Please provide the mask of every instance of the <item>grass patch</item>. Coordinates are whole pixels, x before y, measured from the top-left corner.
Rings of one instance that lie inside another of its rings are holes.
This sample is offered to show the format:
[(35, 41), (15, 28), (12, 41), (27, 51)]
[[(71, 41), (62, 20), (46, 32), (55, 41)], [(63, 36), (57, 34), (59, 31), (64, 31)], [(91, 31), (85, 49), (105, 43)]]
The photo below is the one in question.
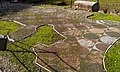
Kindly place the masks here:
[(3, 21), (0, 20), (0, 34), (5, 35), (9, 32), (13, 32), (15, 30), (20, 27), (20, 25), (13, 22)]
[(43, 26), (39, 28), (38, 28), (37, 32), (32, 36), (24, 40), (24, 43), (31, 45), (34, 45), (38, 43), (42, 43), (48, 45), (52, 44), (57, 41), (60, 40), (64, 39), (64, 38), (55, 32), (51, 26)]
[(105, 63), (105, 67), (106, 65), (107, 72), (120, 72), (120, 40), (112, 46), (108, 51), (106, 54)]
[[(30, 37), (27, 38), (18, 42), (16, 42), (12, 44), (9, 43), (7, 49), (11, 51), (13, 52), (11, 52), (0, 52), (1, 55), (6, 57), (9, 58), (12, 63), (17, 63), (15, 64), (19, 65), (19, 71), (22, 72), (28, 72), (28, 70), (20, 64), (21, 63), (17, 60), (14, 55), (22, 62), (31, 72), (37, 72), (41, 70), (37, 67), (35, 65), (33, 62), (35, 60), (35, 56), (32, 52), (32, 51), (31, 47), (39, 43), (43, 43), (47, 45), (49, 45), (55, 42), (56, 41), (63, 39), (64, 39), (64, 38), (55, 32), (51, 26), (43, 26), (39, 28), (38, 28), (36, 33)], [(15, 54), (13, 55), (13, 53)]]
[(120, 21), (120, 16), (116, 16), (108, 14), (98, 13), (94, 12), (94, 14), (93, 12), (94, 16), (89, 17), (90, 19), (97, 20), (109, 20), (116, 21)]

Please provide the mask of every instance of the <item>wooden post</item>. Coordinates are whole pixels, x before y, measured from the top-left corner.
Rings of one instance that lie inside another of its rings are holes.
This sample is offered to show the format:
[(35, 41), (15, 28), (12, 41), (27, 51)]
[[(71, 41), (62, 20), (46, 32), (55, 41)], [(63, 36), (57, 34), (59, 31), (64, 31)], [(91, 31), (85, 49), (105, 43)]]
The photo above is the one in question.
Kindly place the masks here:
[(0, 36), (0, 51), (5, 51), (7, 46), (7, 37), (5, 35), (4, 37)]
[(72, 8), (72, 0), (71, 1), (71, 5), (70, 3), (71, 6), (70, 7)]

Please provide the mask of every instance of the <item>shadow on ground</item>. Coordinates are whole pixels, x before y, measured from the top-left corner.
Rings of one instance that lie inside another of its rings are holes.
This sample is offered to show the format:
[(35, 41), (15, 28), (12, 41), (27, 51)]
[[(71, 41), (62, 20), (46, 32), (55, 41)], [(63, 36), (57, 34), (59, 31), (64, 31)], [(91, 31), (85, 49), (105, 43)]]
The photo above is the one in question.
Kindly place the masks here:
[(21, 11), (24, 9), (30, 8), (31, 7), (30, 3), (28, 6), (28, 4), (16, 3), (15, 3), (6, 2), (2, 4), (2, 8), (0, 5), (0, 16), (8, 15), (9, 14)]

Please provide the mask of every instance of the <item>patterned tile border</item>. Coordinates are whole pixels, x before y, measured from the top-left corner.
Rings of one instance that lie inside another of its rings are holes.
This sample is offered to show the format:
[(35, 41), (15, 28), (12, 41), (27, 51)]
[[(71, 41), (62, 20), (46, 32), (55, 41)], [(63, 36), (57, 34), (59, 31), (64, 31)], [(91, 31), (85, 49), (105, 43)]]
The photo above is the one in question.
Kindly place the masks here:
[(105, 66), (105, 60), (104, 62), (106, 55), (106, 54), (111, 47), (120, 39), (120, 36), (118, 39), (111, 44), (110, 45), (105, 52), (103, 59), (103, 66), (106, 72), (107, 72), (107, 70)]
[[(42, 68), (49, 72), (52, 72), (50, 70), (41, 65), (37, 62), (38, 58), (37, 60), (38, 56), (37, 53), (35, 51), (34, 47), (40, 44), (47, 47), (53, 46), (55, 44), (59, 42), (59, 41), (56, 42), (50, 45), (47, 45), (40, 43), (32, 47), (32, 49), (36, 56), (35, 63), (36, 64)], [(103, 66), (105, 70), (106, 72), (107, 70), (105, 66), (105, 60), (104, 62), (106, 54), (111, 47), (120, 39), (120, 36), (118, 39), (111, 44), (110, 45), (105, 52), (103, 58)], [(85, 16), (87, 17), (85, 17), (88, 21), (93, 23), (102, 24), (106, 23), (106, 20), (91, 20), (87, 18), (92, 15), (89, 15), (91, 14), (87, 15)], [(14, 22), (14, 23), (22, 25), (22, 26), (21, 29), (23, 27), (28, 25), (18, 22), (19, 21), (10, 20), (6, 18), (0, 18), (0, 20), (12, 22)], [(56, 30), (54, 25), (52, 24), (48, 24), (48, 25), (53, 27), (53, 30), (59, 34), (61, 36), (65, 38), (65, 39), (61, 41), (64, 41), (68, 38)], [(36, 27), (34, 32), (33, 32), (29, 35), (28, 35), (25, 37), (20, 39), (23, 39), (28, 37), (32, 35), (32, 33), (33, 35), (35, 31), (36, 33), (36, 29), (41, 26), (41, 25), (37, 27)], [(16, 31), (20, 29), (20, 28), (16, 30)], [(106, 25), (105, 24), (105, 26), (106, 26)], [(109, 28), (109, 27), (108, 26), (108, 28)], [(89, 30), (89, 29), (88, 28), (88, 30)]]
[[(111, 22), (120, 23), (120, 22), (116, 21), (107, 20), (92, 20), (87, 18), (94, 15), (92, 14), (88, 14), (87, 16), (86, 14), (86, 19), (91, 22), (94, 22), (95, 21), (95, 23), (100, 24), (105, 24), (107, 22)], [(103, 58), (103, 66), (106, 72), (107, 72), (107, 70), (105, 66), (105, 60), (104, 62), (106, 55), (106, 54), (111, 47), (120, 39), (120, 37), (118, 38), (113, 42), (112, 41), (112, 45), (111, 43), (110, 45), (105, 52)], [(109, 27), (110, 26), (105, 25), (106, 26), (107, 26), (108, 29)]]

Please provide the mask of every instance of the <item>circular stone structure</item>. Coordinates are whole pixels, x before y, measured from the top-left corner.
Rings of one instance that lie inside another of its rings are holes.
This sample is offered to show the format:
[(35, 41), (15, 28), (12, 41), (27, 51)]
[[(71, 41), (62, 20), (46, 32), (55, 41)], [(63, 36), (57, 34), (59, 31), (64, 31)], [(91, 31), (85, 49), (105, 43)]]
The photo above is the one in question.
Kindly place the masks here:
[(92, 33), (87, 33), (82, 36), (89, 39), (98, 39), (100, 37), (96, 34)]
[(112, 42), (116, 41), (116, 38), (108, 36), (104, 36), (100, 38), (100, 41), (104, 43), (109, 44), (114, 43)]
[(104, 30), (103, 29), (93, 28), (89, 30), (91, 33), (104, 33)]
[(94, 42), (90, 40), (86, 39), (81, 39), (77, 41), (79, 42), (78, 43), (82, 46), (86, 47), (90, 47), (94, 46)]

